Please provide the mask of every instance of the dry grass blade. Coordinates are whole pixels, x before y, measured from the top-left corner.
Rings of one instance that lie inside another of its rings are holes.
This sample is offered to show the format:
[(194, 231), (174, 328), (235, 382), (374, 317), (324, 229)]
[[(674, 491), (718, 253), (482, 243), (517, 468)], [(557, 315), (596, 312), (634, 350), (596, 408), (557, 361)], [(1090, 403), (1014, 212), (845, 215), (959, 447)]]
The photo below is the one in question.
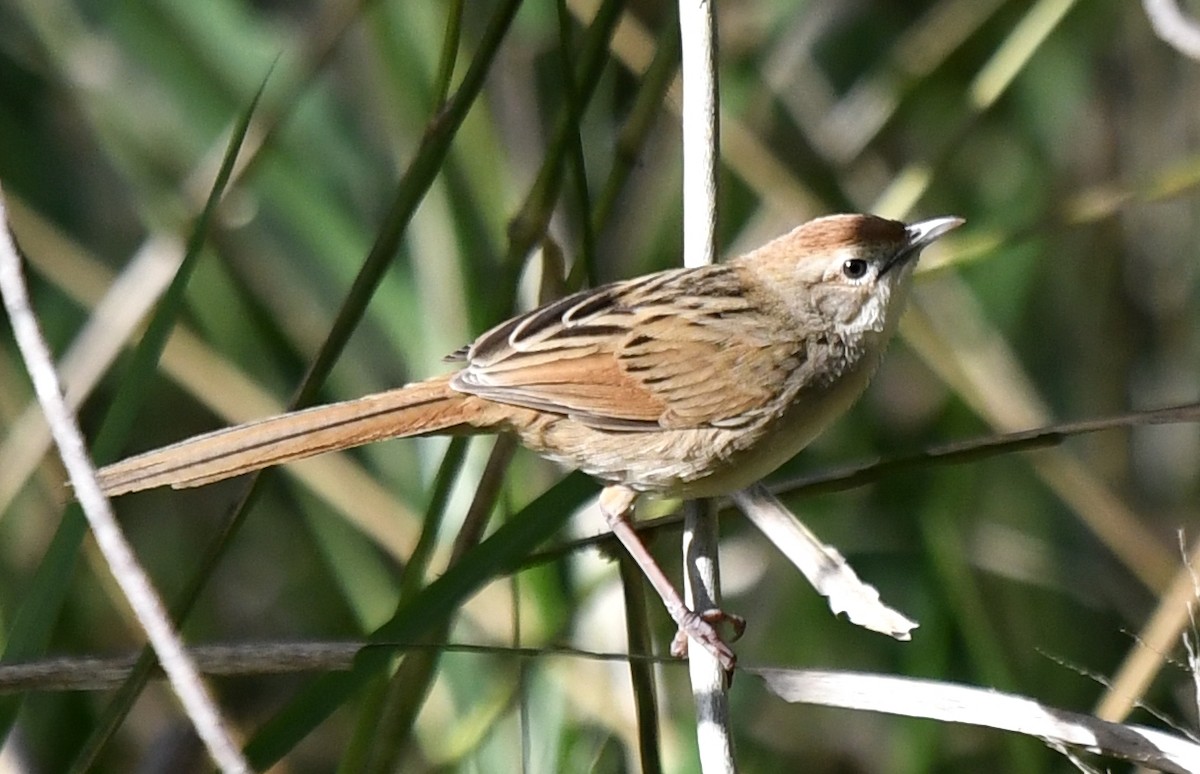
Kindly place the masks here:
[(910, 640), (917, 623), (882, 603), (876, 589), (860, 580), (841, 554), (834, 547), (824, 544), (762, 485), (734, 494), (732, 499), (757, 528), (801, 571), (819, 594), (826, 597), (834, 615), (845, 613), (852, 623), (903, 641)]
[(1145, 695), (1154, 679), (1165, 665), (1191, 621), (1197, 598), (1194, 568), (1200, 565), (1200, 542), (1195, 542), (1183, 560), (1183, 565), (1159, 598), (1156, 608), (1137, 635), (1134, 646), (1130, 649), (1096, 706), (1095, 712), (1098, 717), (1115, 722), (1124, 719)]
[(1085, 749), (1162, 771), (1183, 774), (1200, 770), (1200, 744), (1150, 728), (1112, 723), (1078, 713), (1052, 708), (1025, 697), (944, 682), (868, 674), (802, 670), (751, 669), (764, 680), (769, 690), (787, 701), (878, 712), (982, 726), (1024, 734), (1050, 743)]

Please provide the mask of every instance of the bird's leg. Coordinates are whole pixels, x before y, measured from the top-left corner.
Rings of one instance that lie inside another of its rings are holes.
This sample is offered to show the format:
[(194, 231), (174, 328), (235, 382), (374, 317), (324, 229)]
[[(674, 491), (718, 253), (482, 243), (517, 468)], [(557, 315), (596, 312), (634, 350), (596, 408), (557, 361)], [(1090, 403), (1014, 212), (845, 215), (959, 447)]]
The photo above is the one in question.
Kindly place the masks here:
[[(631, 525), (631, 517), (637, 493), (629, 487), (614, 485), (605, 488), (600, 494), (599, 505), (611, 530), (620, 541), (659, 595), (672, 618), (678, 625), (681, 634), (696, 640), (711, 651), (727, 671), (732, 671), (736, 663), (736, 656), (715, 628), (714, 623), (724, 620), (733, 620), (737, 629), (737, 619), (718, 610), (709, 610), (699, 614), (689, 609), (680, 595), (645, 546)], [(672, 655), (686, 655), (686, 645), (681, 652), (673, 642)]]

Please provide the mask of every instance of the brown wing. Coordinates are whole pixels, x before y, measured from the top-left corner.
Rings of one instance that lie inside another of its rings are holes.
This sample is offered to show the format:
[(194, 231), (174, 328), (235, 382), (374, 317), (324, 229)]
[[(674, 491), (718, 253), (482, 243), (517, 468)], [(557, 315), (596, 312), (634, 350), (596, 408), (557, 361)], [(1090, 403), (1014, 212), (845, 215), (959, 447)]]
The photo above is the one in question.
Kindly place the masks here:
[(504, 323), (481, 336), (466, 352), (467, 366), (452, 379), (452, 388), (500, 402), (566, 415), (597, 428), (631, 431), (705, 426), (736, 426), (753, 420), (785, 386), (786, 379), (803, 357), (804, 345), (752, 314), (735, 269), (725, 265), (674, 270), (578, 293)]

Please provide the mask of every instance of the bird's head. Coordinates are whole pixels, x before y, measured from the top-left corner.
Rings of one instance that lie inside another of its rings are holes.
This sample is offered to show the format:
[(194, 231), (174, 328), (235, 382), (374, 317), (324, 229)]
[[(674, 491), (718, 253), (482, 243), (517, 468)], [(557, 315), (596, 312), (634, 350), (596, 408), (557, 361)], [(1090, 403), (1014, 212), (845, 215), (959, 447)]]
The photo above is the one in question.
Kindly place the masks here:
[(811, 220), (738, 260), (779, 291), (782, 301), (803, 325), (831, 329), (844, 336), (891, 332), (898, 320), (918, 255), (924, 247), (964, 222), (960, 217), (940, 217), (907, 224), (871, 215), (844, 213)]

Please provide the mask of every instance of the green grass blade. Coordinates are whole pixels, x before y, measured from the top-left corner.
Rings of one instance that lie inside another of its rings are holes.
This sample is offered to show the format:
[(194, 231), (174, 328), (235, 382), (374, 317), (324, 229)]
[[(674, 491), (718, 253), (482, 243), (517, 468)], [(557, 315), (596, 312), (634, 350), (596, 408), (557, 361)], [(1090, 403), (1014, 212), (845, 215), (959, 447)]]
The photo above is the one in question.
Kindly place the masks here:
[(368, 642), (381, 647), (366, 647), (359, 652), (352, 671), (325, 675), (315, 680), (279, 713), (264, 725), (246, 747), (245, 752), (254, 768), (265, 769), (277, 762), (303, 738), (391, 663), (395, 645), (414, 642), (457, 610), (464, 601), (490, 580), (515, 571), (531, 550), (549, 537), (597, 487), (587, 475), (577, 472), (569, 475), (511, 519), (445, 573), (400, 608), (392, 619), (371, 634)]
[[(192, 230), (183, 261), (158, 306), (124, 376), (123, 386), (106, 415), (93, 447), (93, 457), (99, 464), (115, 459), (132, 428), (147, 391), (135, 388), (152, 379), (160, 355), (179, 312), (188, 280), (197, 262), (213, 216), (229, 181), (251, 117), (266, 84), (265, 79), (233, 131), (214, 185)], [(35, 573), (23, 603), (16, 613), (3, 656), (4, 661), (20, 661), (40, 654), (45, 648), (50, 632), (60, 613), (79, 550), (87, 530), (81, 508), (72, 504), (67, 510), (46, 554)], [(23, 701), (22, 695), (0, 700), (0, 741), (8, 736)]]
[[(219, 171), (189, 238), (185, 256), (176, 275), (158, 306), (146, 332), (135, 351), (124, 382), (129, 387), (119, 390), (97, 437), (94, 455), (99, 463), (115, 459), (136, 418), (145, 390), (133, 388), (150, 380), (182, 305), (187, 284), (197, 262), (212, 218), (230, 180), (238, 154), (269, 77), (268, 73), (235, 125)], [(108, 739), (116, 730), (132, 706), (138, 691), (120, 691), (106, 709), (75, 763), (75, 770), (87, 770)], [(134, 674), (143, 673), (147, 679), (155, 660), (147, 647)], [(73, 505), (64, 517), (62, 530), (74, 519), (82, 520), (82, 513)], [(71, 552), (72, 565), (79, 546), (78, 541)], [(58, 559), (65, 559), (67, 546), (64, 540), (63, 553)]]

